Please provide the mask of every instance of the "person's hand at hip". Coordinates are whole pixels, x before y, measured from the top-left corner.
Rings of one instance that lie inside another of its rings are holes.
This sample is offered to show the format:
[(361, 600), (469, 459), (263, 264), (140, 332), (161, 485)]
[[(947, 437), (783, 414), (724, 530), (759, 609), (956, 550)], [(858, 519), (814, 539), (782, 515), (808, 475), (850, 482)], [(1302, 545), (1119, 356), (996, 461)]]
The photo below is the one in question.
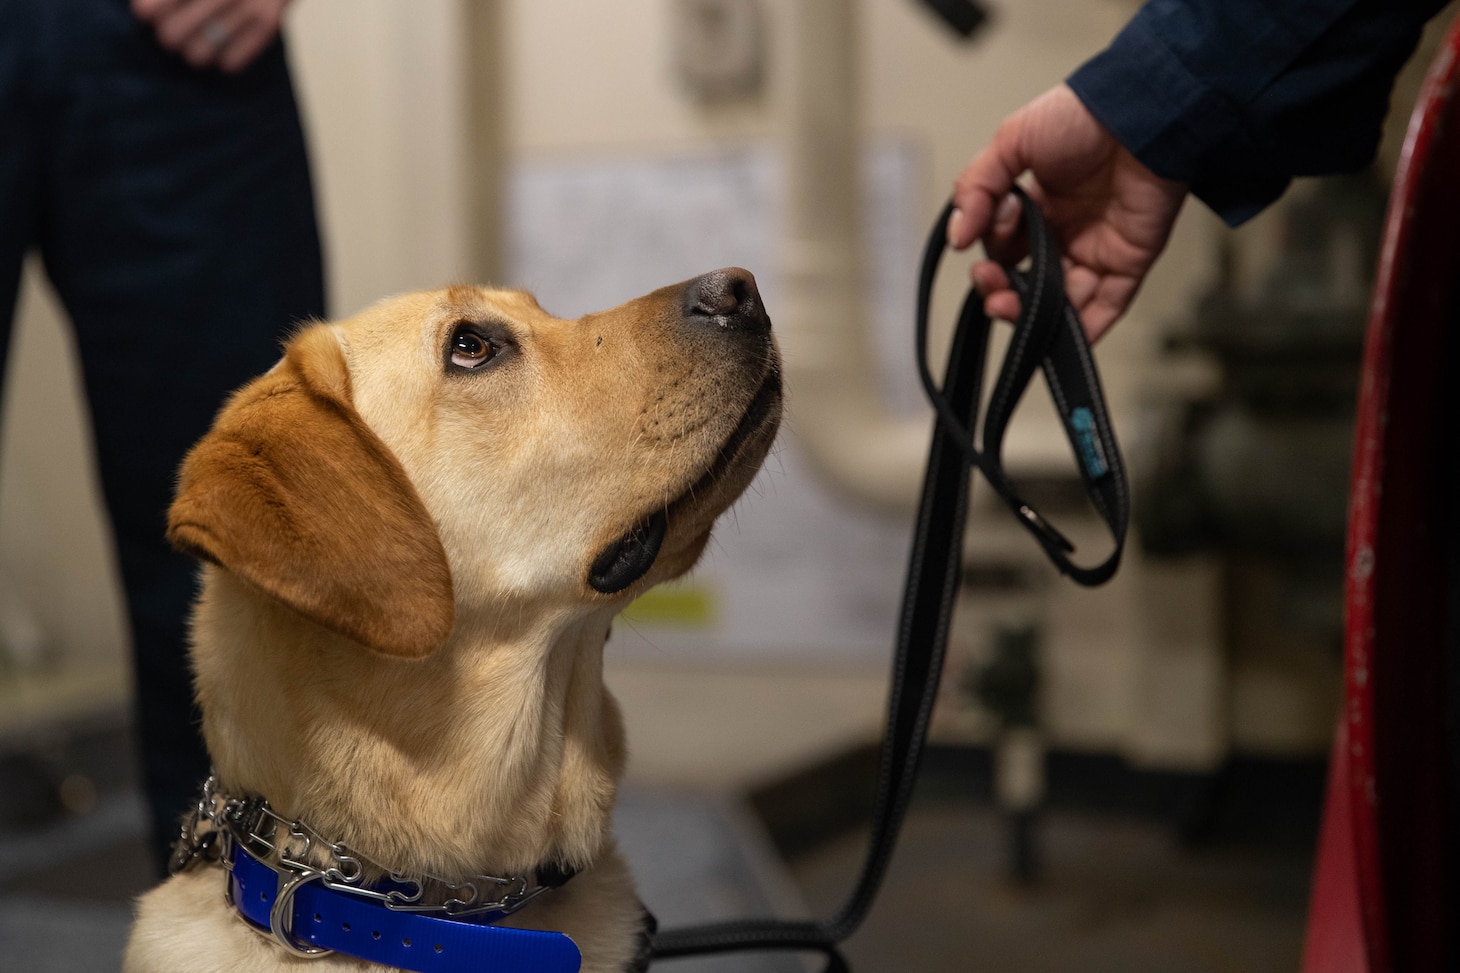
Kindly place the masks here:
[(152, 25), (162, 46), (177, 53), (195, 68), (214, 67), (229, 73), (240, 71), (249, 65), (278, 34), (288, 0), (132, 0), (132, 10), (138, 18)]

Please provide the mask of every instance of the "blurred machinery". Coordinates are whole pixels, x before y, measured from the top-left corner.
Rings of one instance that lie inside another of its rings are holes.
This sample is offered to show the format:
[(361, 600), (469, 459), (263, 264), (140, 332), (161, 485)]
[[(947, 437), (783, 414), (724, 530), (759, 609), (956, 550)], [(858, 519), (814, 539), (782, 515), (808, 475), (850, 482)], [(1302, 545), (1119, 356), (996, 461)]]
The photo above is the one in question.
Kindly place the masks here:
[(1237, 566), (1252, 560), (1272, 569), (1283, 579), (1282, 619), (1336, 640), (1340, 625), (1338, 575), (1343, 543), (1353, 412), (1371, 276), (1385, 193), (1372, 175), (1322, 180), (1285, 207), (1276, 258), (1252, 297), (1242, 295), (1236, 243), (1224, 236), (1217, 284), (1198, 304), (1192, 318), (1171, 328), (1165, 346), (1169, 356), (1205, 355), (1219, 363), (1221, 380), (1215, 390), (1153, 403), (1157, 425), (1138, 485), (1137, 530), (1148, 554), (1169, 557), (1216, 549)]
[(1153, 433), (1137, 468), (1135, 515), (1139, 539), (1148, 556), (1160, 563), (1201, 553), (1216, 554), (1220, 568), (1224, 653), (1234, 680), (1233, 745), (1242, 748), (1243, 678), (1257, 672), (1307, 684), (1311, 706), (1337, 705), (1342, 621), (1342, 558), (1358, 372), (1385, 193), (1377, 177), (1366, 174), (1319, 181), (1301, 189), (1282, 210), (1274, 251), (1255, 287), (1243, 288), (1242, 254), (1231, 236), (1224, 236), (1217, 280), (1189, 319), (1169, 330), (1167, 360), (1200, 355), (1218, 363), (1216, 386), (1192, 395), (1173, 394), (1150, 403)]

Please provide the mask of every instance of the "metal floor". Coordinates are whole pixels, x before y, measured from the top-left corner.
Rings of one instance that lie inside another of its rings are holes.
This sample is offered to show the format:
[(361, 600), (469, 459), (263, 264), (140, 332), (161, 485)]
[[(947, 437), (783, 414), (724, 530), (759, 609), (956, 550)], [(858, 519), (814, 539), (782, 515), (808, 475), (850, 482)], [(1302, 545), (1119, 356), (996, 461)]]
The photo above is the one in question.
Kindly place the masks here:
[[(848, 942), (845, 952), (855, 973), (1276, 973), (1291, 973), (1299, 967), (1311, 865), (1311, 849), (1241, 842), (1195, 848), (1184, 847), (1169, 827), (1150, 821), (1064, 810), (1048, 812), (1039, 825), (1040, 880), (1026, 887), (1007, 881), (1005, 831), (997, 814), (986, 805), (915, 801), (879, 897), (863, 929)], [(820, 914), (836, 908), (853, 880), (864, 853), (865, 831), (858, 829), (796, 858), (791, 867), (809, 903)]]

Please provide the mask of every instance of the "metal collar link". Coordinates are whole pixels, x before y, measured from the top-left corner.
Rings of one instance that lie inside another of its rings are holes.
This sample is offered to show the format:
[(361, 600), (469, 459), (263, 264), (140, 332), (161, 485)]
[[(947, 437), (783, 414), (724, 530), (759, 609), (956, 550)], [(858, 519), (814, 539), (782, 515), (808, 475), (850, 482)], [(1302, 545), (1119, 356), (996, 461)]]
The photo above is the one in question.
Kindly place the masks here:
[[(301, 955), (322, 955), (330, 951), (301, 944), (291, 932), (293, 894), (303, 885), (315, 881), (325, 888), (374, 902), (396, 912), (431, 914), (452, 918), (494, 913), (505, 915), (516, 912), (544, 893), (567, 882), (576, 871), (553, 864), (539, 868), (536, 882), (521, 876), (502, 877), (479, 875), (458, 883), (426, 875), (409, 875), (391, 871), (340, 843), (327, 840), (307, 824), (281, 816), (261, 797), (230, 797), (219, 792), (216, 777), (210, 776), (204, 783), (198, 800), (184, 821), (170, 861), (170, 871), (175, 874), (202, 862), (222, 862), (231, 872), (237, 847), (278, 873), (277, 895), (270, 916), (271, 933), (279, 943)], [(367, 884), (366, 874), (385, 874), (388, 878)], [(232, 882), (225, 878), (225, 897), (232, 903)]]

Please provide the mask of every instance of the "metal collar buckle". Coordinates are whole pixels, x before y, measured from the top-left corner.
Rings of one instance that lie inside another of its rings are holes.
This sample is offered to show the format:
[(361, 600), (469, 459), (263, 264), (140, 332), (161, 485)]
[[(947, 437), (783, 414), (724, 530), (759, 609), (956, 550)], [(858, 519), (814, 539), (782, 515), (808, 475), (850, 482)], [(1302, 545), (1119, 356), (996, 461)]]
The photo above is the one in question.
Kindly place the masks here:
[[(296, 955), (308, 958), (320, 958), (334, 951), (313, 946), (298, 940), (293, 933), (293, 902), (295, 894), (305, 883), (323, 878), (323, 871), (301, 867), (297, 868), (291, 862), (282, 866), (271, 866), (277, 877), (276, 895), (269, 916), (269, 929), (265, 931), (251, 922), (244, 923), (248, 928), (270, 939)], [(235, 861), (235, 843), (231, 832), (226, 830), (216, 833), (221, 835), (219, 861), (225, 868), (224, 898), (231, 909), (237, 910), (238, 906), (234, 898), (232, 877)]]
[(293, 901), (296, 891), (305, 883), (323, 878), (324, 872), (306, 871), (289, 873), (278, 871), (278, 888), (274, 903), (270, 911), (270, 932), (274, 940), (295, 954), (311, 958), (320, 958), (334, 951), (302, 943), (293, 935)]

